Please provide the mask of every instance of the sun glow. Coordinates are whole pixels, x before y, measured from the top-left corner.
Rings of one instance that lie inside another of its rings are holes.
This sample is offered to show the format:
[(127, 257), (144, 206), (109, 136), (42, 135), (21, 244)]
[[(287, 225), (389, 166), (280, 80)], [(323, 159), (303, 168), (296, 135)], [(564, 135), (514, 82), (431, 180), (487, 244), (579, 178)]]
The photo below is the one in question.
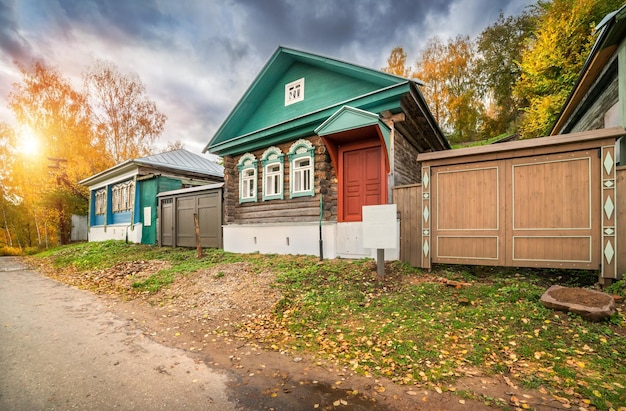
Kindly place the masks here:
[(40, 150), (40, 142), (38, 138), (32, 130), (28, 129), (24, 129), (19, 136), (19, 141), (17, 146), (17, 150), (21, 153), (25, 155), (33, 156), (38, 154)]

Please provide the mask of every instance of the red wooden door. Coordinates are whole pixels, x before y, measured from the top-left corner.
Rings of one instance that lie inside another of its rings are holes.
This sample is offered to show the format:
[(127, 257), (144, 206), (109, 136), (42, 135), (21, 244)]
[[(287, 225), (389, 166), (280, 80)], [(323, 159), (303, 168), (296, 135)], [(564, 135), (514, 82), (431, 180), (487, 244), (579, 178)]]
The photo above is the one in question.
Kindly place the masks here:
[(342, 211), (343, 221), (362, 221), (362, 206), (383, 204), (384, 186), (383, 181), (383, 168), (381, 150), (380, 145), (372, 147), (350, 150), (342, 150), (341, 163), (343, 173), (341, 194), (342, 196)]

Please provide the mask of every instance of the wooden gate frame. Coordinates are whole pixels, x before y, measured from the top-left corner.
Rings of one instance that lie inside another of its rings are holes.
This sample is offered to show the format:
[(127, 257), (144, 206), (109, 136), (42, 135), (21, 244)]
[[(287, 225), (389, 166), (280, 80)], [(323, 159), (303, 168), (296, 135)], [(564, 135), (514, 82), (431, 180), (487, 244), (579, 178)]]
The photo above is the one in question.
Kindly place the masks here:
[[(599, 267), (578, 266), (574, 263), (567, 264), (567, 268), (600, 269), (599, 281), (603, 284), (619, 279), (621, 274), (618, 270), (618, 237), (622, 236), (617, 224), (617, 214), (623, 211), (615, 209), (626, 194), (617, 191), (615, 155), (615, 141), (626, 134), (625, 130), (620, 127), (612, 128), (548, 137), (454, 150), (419, 154), (416, 160), (422, 164), (422, 182), (421, 203), (418, 208), (421, 221), (421, 267), (430, 269), (432, 265), (433, 234), (432, 223), (432, 212), (437, 200), (432, 189), (433, 170), (437, 167), (475, 163), (498, 160), (530, 158), (540, 156), (555, 155), (584, 150), (597, 150), (600, 161), (593, 163), (602, 170), (593, 170), (592, 191), (600, 193), (598, 202), (592, 204), (593, 222), (592, 253), (601, 255)], [(558, 264), (538, 261), (534, 266), (539, 268), (559, 266)], [(507, 237), (504, 252), (511, 252), (512, 244)], [(505, 210), (507, 220), (511, 215), (510, 210)], [(462, 264), (472, 263), (463, 260)]]

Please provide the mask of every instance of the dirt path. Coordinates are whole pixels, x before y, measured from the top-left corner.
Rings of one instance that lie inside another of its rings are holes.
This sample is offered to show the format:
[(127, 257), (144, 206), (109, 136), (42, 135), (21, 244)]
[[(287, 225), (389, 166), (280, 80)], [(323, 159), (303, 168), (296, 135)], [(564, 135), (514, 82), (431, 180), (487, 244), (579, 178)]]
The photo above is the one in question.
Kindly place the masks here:
[(24, 268), (14, 259), (3, 256), (0, 260), (0, 380), (0, 410), (114, 409), (133, 410), (161, 409), (236, 410), (236, 400), (228, 399), (227, 373), (204, 364), (184, 351), (145, 337), (145, 332), (134, 323), (122, 319), (103, 305), (104, 301), (90, 293), (63, 285)]
[[(249, 317), (268, 313), (280, 298), (278, 290), (270, 285), (274, 282), (274, 274), (270, 272), (256, 273), (245, 263), (221, 265), (196, 273), (176, 282), (161, 292), (125, 300), (119, 298), (119, 290), (129, 290), (131, 281), (147, 277), (163, 267), (163, 262), (146, 261), (121, 264), (111, 269), (76, 278), (63, 278), (65, 282), (87, 281), (100, 291), (98, 284), (118, 287), (118, 292), (103, 298), (111, 311), (137, 325), (149, 337), (162, 344), (183, 349), (189, 354), (213, 368), (220, 369), (235, 376), (230, 386), (241, 405), (250, 410), (309, 410), (314, 409), (381, 410), (493, 410), (496, 399), (501, 404), (527, 406), (537, 410), (552, 410), (561, 408), (555, 400), (541, 393), (525, 391), (504, 377), (490, 377), (474, 373), (455, 383), (455, 387), (483, 395), (483, 401), (472, 400), (447, 392), (438, 392), (421, 387), (397, 385), (386, 379), (366, 378), (351, 371), (320, 359), (303, 356), (297, 353), (276, 351), (249, 338), (245, 339), (236, 337), (236, 324)], [(485, 405), (484, 399), (491, 399), (492, 407)]]

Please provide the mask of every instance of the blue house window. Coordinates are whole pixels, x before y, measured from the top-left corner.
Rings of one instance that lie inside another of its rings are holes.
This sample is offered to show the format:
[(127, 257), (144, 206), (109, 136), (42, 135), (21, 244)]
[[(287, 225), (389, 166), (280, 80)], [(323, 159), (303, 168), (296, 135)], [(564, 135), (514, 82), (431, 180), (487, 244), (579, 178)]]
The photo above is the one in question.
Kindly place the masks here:
[(130, 180), (125, 182), (113, 185), (111, 190), (112, 196), (112, 213), (118, 213), (127, 212), (131, 211), (134, 206), (135, 188), (134, 180)]
[(239, 179), (239, 203), (250, 202), (257, 202), (257, 161), (254, 155), (250, 153), (245, 153), (240, 159), (238, 163)]
[(292, 144), (288, 153), (290, 164), (290, 197), (314, 196), (314, 145), (308, 140), (301, 139)]
[(95, 194), (95, 215), (104, 215), (106, 212), (106, 205), (107, 199), (106, 192), (106, 188), (102, 188), (102, 189), (96, 191)]
[(262, 163), (264, 176), (263, 181), (263, 200), (282, 199), (283, 197), (283, 182), (284, 178), (283, 174), (283, 160), (284, 156), (279, 148), (275, 147), (269, 147), (264, 153), (261, 160)]

